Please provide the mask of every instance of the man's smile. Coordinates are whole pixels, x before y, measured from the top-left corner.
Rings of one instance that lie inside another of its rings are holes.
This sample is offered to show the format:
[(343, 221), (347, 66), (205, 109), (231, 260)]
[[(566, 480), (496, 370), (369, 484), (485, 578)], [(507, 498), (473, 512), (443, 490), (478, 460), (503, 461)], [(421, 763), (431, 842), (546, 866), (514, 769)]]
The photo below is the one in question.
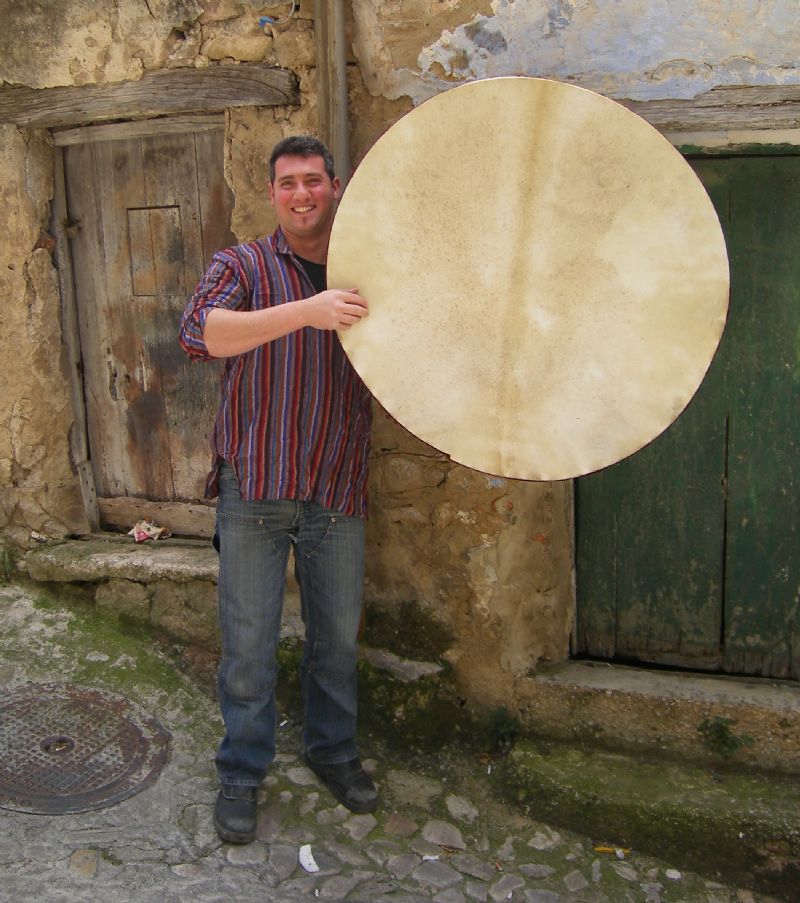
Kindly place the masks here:
[(275, 210), (278, 220), (290, 242), (298, 242), (311, 246), (320, 245), (314, 253), (324, 257), (336, 203), (340, 192), (339, 181), (326, 171), (323, 157), (314, 155), (310, 157), (286, 155), (276, 160), (274, 178), (269, 185), (270, 200)]

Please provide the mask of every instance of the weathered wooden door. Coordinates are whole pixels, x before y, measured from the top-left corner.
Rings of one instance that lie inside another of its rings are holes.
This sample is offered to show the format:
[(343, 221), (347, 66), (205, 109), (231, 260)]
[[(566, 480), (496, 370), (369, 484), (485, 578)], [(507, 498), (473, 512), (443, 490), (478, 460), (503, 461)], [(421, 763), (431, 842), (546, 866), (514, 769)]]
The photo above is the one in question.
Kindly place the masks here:
[(786, 678), (800, 678), (800, 403), (800, 156), (742, 156), (692, 161), (720, 215), (729, 250), (732, 289), (729, 319), (720, 349), (698, 394), (676, 423), (648, 447), (620, 464), (576, 482), (576, 509), (578, 594), (577, 649), (586, 655)]
[(209, 466), (208, 436), (218, 396), (218, 366), (190, 364), (177, 345), (178, 321), (187, 299), (214, 251), (233, 242), (229, 224), (232, 200), (223, 175), (223, 130), (213, 130), (89, 142), (65, 147), (65, 176), (75, 289), (78, 312), (90, 454), (101, 517), (106, 525), (129, 526), (135, 518), (159, 516), (151, 502), (186, 503), (202, 498), (204, 478)]

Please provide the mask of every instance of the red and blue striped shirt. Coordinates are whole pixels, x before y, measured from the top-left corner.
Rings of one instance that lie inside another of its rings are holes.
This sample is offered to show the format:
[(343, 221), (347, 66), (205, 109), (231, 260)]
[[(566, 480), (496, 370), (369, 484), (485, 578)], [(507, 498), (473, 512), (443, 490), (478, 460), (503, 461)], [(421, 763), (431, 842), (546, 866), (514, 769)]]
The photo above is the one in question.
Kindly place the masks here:
[[(227, 359), (221, 378), (222, 399), (211, 437), (214, 462), (206, 484), (206, 497), (217, 496), (219, 462), (228, 461), (237, 475), (244, 500), (293, 499), (312, 501), (345, 514), (366, 517), (368, 460), (371, 420), (371, 394), (350, 364), (335, 332), (307, 327)], [(294, 302), (317, 293), (279, 227), (272, 236), (217, 252), (183, 313), (178, 340), (192, 360), (210, 360), (203, 338), (206, 317), (211, 309), (254, 310)]]

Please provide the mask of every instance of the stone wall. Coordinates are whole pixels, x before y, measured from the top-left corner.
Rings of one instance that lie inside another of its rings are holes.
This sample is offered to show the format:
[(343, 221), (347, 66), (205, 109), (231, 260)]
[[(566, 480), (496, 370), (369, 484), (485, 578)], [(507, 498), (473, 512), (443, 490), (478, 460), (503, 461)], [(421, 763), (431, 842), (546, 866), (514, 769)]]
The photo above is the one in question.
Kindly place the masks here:
[(32, 531), (45, 535), (59, 535), (69, 530), (87, 529), (78, 486), (69, 459), (69, 432), (72, 422), (71, 401), (60, 331), (60, 299), (57, 275), (52, 256), (55, 245), (48, 233), (53, 183), (53, 153), (46, 132), (20, 130), (10, 125), (0, 126), (0, 195), (3, 211), (0, 221), (0, 291), (3, 303), (0, 357), (4, 376), (0, 396), (0, 529), (13, 544), (28, 544)]
[[(690, 97), (716, 85), (797, 83), (800, 24), (792, 0), (652, 3), (641, 0), (354, 0), (348, 5), (350, 114), (353, 161), (357, 164), (380, 135), (416, 103), (461, 81), (492, 75), (539, 75), (573, 82), (615, 97), (645, 99)], [(378, 408), (372, 458), (368, 596), (371, 605), (390, 612), (410, 603), (442, 623), (451, 638), (446, 654), (470, 699), (483, 704), (517, 704), (522, 678), (543, 661), (567, 658), (573, 617), (571, 486), (495, 479), (458, 466), (414, 438)], [(235, 196), (233, 230), (242, 241), (271, 230), (275, 224), (266, 200), (266, 159), (273, 143), (286, 134), (315, 130), (317, 102), (312, 3), (262, 3), (257, 0), (77, 0), (54, 5), (21, 0), (8, 12), (0, 38), (0, 78), (6, 84), (41, 88), (135, 79), (154, 69), (257, 61), (293, 69), (300, 79), (300, 107), (233, 110), (227, 116), (226, 176)], [(72, 417), (59, 331), (59, 292), (48, 232), (53, 185), (52, 148), (47, 133), (0, 127), (0, 190), (5, 206), (0, 228), (0, 278), (4, 311), (0, 348), (6, 376), (0, 406), (0, 530), (6, 541), (25, 546), (33, 531), (53, 537), (87, 529), (68, 453)]]
[(514, 677), (533, 671), (539, 661), (566, 658), (572, 621), (571, 486), (567, 483), (544, 484), (492, 477), (454, 463), (404, 430), (376, 404), (371, 464), (367, 599), (373, 604), (399, 610), (411, 602), (448, 627), (453, 642), (445, 653), (466, 694), (488, 706), (507, 704)]

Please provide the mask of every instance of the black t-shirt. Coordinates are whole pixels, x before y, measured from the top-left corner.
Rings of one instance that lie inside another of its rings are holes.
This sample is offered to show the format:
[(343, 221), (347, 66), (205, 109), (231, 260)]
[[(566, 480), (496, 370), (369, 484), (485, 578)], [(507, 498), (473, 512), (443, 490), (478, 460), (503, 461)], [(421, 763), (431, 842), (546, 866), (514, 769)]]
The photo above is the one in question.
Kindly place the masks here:
[(310, 261), (301, 257), (296, 255), (318, 294), (326, 289), (326, 265)]

